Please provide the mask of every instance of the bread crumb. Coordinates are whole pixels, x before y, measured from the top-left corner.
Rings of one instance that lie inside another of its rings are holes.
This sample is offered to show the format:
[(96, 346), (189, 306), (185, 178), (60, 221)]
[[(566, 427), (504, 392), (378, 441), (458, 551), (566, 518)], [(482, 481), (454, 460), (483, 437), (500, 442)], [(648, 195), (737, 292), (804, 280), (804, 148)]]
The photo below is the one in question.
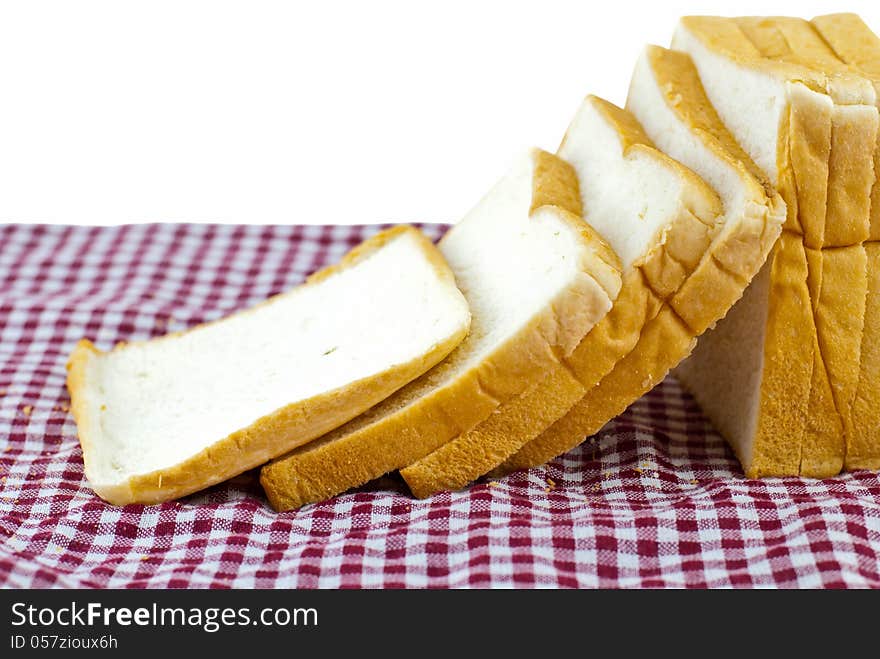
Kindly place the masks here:
[(141, 555), (139, 560), (141, 561), (145, 561), (149, 560), (150, 556), (148, 555)]
[(107, 407), (105, 404), (102, 404), (100, 407), (100, 411), (106, 411)]
[(7, 392), (8, 391), (4, 388), (5, 389), (0, 389), (0, 397), (5, 396)]
[(31, 405), (25, 405), (22, 410), (24, 415), (29, 417), (31, 414), (33, 410), (33, 406)]
[(501, 484), (497, 481), (491, 481), (487, 483), (488, 488), (489, 487), (497, 487)]
[(547, 484), (552, 488), (553, 488), (556, 486), (556, 482), (552, 479), (548, 477), (546, 479)]
[(695, 485), (699, 483), (699, 481), (698, 480), (694, 478), (689, 481), (689, 483)]
[(642, 474), (643, 472), (642, 468), (638, 467), (634, 468), (634, 471), (639, 474)]

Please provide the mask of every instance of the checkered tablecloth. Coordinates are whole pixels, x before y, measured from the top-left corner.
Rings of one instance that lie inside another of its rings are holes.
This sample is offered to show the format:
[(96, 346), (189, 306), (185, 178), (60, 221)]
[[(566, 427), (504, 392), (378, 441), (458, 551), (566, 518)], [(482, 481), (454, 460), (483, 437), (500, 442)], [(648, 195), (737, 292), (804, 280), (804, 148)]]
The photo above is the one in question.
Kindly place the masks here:
[[(145, 225), (108, 228), (0, 225), (0, 584), (10, 587), (318, 587), (831, 586), (880, 587), (880, 477), (865, 471), (823, 481), (794, 478), (746, 481), (729, 450), (672, 378), (578, 449), (542, 468), (421, 501), (410, 499), (402, 482), (392, 476), (327, 502), (280, 515), (269, 509), (253, 472), (194, 496), (158, 506), (116, 508), (104, 503), (88, 489), (64, 383), (66, 356), (83, 335), (107, 349), (118, 340), (143, 339), (219, 317), (297, 284), (310, 272), (333, 260), (380, 227)], [(443, 226), (424, 226), (431, 237), (440, 236)]]

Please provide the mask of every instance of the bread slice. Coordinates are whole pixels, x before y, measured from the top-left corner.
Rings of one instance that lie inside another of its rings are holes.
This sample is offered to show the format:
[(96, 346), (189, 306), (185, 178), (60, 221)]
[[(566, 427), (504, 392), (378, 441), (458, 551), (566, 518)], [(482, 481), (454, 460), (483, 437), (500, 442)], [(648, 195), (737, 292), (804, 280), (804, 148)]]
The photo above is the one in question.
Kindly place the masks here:
[[(860, 369), (851, 412), (852, 432), (847, 434), (845, 469), (880, 469), (880, 379), (876, 378), (880, 370), (880, 133), (873, 152), (873, 178), (870, 201), (870, 222), (868, 239), (864, 243), (867, 262), (867, 291), (864, 324), (860, 350)], [(880, 100), (880, 40), (856, 14), (836, 14), (814, 18), (812, 24), (840, 60), (859, 71), (872, 81), (876, 95)]]
[(662, 301), (677, 290), (696, 267), (711, 241), (722, 204), (713, 190), (694, 173), (656, 149), (632, 114), (592, 95), (584, 101), (568, 129), (557, 154), (571, 163), (578, 175), (584, 216), (610, 243), (620, 257), (624, 270), (622, 287), (611, 311), (587, 335), (570, 355), (552, 367), (545, 377), (521, 396), (498, 408), (487, 420), (404, 469), (401, 474), (415, 495), (422, 498), (440, 490), (460, 488), (496, 467), (572, 408), (636, 343), (645, 324), (658, 313)]
[[(799, 239), (807, 266), (806, 281), (810, 295), (812, 319), (788, 320), (802, 338), (813, 342), (813, 358), (807, 402), (795, 400), (803, 385), (791, 387), (790, 356), (784, 358), (781, 345), (768, 336), (769, 365), (778, 364), (778, 376), (764, 369), (764, 381), (778, 377), (784, 398), (783, 415), (795, 421), (789, 410), (807, 409), (802, 432), (788, 435), (793, 443), (800, 443), (800, 459), (797, 472), (789, 465), (765, 463), (770, 474), (835, 475), (843, 465), (845, 429), (851, 425), (849, 411), (858, 380), (858, 359), (866, 285), (866, 260), (861, 241), (866, 237), (870, 155), (876, 123), (873, 93), (863, 81), (831, 64), (828, 49), (806, 24), (795, 19), (728, 19), (690, 16), (681, 21), (673, 44), (692, 55), (710, 99), (732, 132), (777, 185), (790, 210), (784, 240), (790, 243), (794, 259), (795, 239)], [(682, 381), (694, 391), (699, 384), (688, 384), (690, 368), (682, 370)], [(699, 347), (698, 354), (711, 351), (712, 340)], [(730, 407), (722, 401), (706, 404), (712, 408)], [(713, 419), (722, 412), (704, 408)], [(694, 356), (694, 373), (702, 356)]]
[(486, 419), (497, 408), (522, 393), (574, 350), (583, 337), (608, 311), (620, 288), (620, 265), (617, 257), (582, 218), (576, 173), (567, 163), (545, 152), (536, 149), (517, 162), (513, 168), (456, 227), (438, 243), (472, 309), (471, 335), (447, 360), (365, 414), (317, 441), (270, 463), (261, 470), (261, 482), (274, 508), (282, 510), (321, 500), (412, 463)]
[(367, 409), (440, 361), (462, 341), (469, 329), (469, 310), (450, 270), (433, 244), (415, 228), (402, 226), (377, 234), (352, 251), (338, 264), (312, 275), (304, 285), (223, 319), (152, 340), (119, 345), (110, 352), (100, 352), (87, 340), (80, 341), (69, 360), (68, 384), (89, 482), (97, 494), (112, 504), (155, 503), (189, 494), (259, 465), (338, 426)]
[(766, 286), (767, 276), (757, 276), (781, 231), (785, 206), (765, 178), (726, 131), (706, 98), (688, 56), (649, 46), (637, 63), (626, 104), (658, 147), (700, 175), (718, 191), (724, 204), (719, 229), (693, 273), (662, 307), (657, 316), (645, 326), (636, 345), (597, 386), (592, 388), (570, 411), (505, 463), (504, 471), (541, 464), (579, 444), (656, 384), (693, 349), (695, 338), (723, 316), (740, 297), (754, 277), (758, 286)]

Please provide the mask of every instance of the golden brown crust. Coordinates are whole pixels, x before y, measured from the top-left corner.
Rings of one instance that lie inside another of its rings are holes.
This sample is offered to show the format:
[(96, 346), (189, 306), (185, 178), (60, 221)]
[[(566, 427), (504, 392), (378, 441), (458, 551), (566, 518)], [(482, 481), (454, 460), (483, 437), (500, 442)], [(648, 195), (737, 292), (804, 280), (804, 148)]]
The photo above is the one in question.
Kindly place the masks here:
[[(153, 504), (186, 495), (227, 479), (262, 464), (281, 453), (320, 436), (367, 409), (439, 362), (463, 340), (467, 333), (466, 325), (426, 353), (376, 376), (356, 381), (332, 391), (286, 406), (259, 419), (252, 424), (222, 439), (181, 463), (146, 474), (138, 475), (123, 483), (109, 484), (98, 482), (90, 476), (92, 462), (96, 459), (95, 435), (99, 424), (93, 411), (87, 371), (90, 362), (104, 354), (84, 339), (75, 347), (68, 364), (68, 387), (71, 397), (71, 405), (83, 451), (87, 477), (98, 495), (117, 506), (133, 503)], [(310, 277), (303, 286), (313, 285), (345, 267), (350, 267), (403, 233), (412, 233), (443, 279), (455, 287), (453, 275), (433, 244), (413, 227), (401, 226), (381, 232), (350, 252), (341, 262)], [(284, 293), (258, 305), (274, 302), (288, 293)], [(118, 346), (113, 350), (125, 350), (126, 346)], [(240, 313), (253, 313), (253, 307)], [(193, 331), (205, 324), (185, 330)]]
[[(807, 266), (806, 280), (813, 317), (804, 325), (803, 340), (811, 343), (813, 347), (812, 369), (798, 471), (789, 473), (820, 477), (837, 474), (843, 461), (844, 442), (842, 420), (835, 406), (827, 364), (822, 354), (815, 314), (822, 285), (821, 253), (818, 251), (823, 243), (826, 223), (833, 106), (821, 95), (800, 85), (792, 85), (789, 91), (790, 117), (788, 141), (793, 185), (792, 190), (781, 185), (780, 191), (786, 199), (797, 197), (798, 221), (803, 230), (802, 248)], [(767, 474), (778, 475), (779, 467), (768, 464), (765, 468)]]
[(846, 465), (848, 470), (863, 469), (880, 469), (880, 385), (877, 380), (880, 369), (880, 242), (871, 242), (866, 245), (868, 268), (868, 301), (865, 316), (865, 328), (862, 339), (860, 377), (853, 405), (853, 422), (854, 426), (853, 439), (847, 446)]
[(619, 287), (619, 262), (613, 252), (582, 219), (565, 209), (572, 206), (572, 170), (567, 164), (537, 150), (534, 154), (533, 198), (541, 199), (542, 206), (532, 205), (532, 217), (548, 212), (565, 223), (574, 238), (584, 249), (584, 260), (579, 269), (591, 277), (561, 294), (512, 337), (496, 348), (488, 358), (425, 395), (409, 401), (405, 389), (402, 406), (394, 408), (388, 403), (319, 440), (270, 463), (261, 470), (261, 482), (272, 506), (278, 510), (285, 510), (323, 499), (364, 483), (385, 473), (412, 464), (483, 421), (499, 406), (518, 396), (536, 383), (566, 355), (571, 352), (595, 320), (591, 311), (598, 308), (600, 291), (604, 291), (606, 310), (610, 305), (609, 290), (615, 298)]
[(639, 269), (633, 268), (627, 274), (613, 307), (583, 339), (570, 356), (551, 367), (543, 378), (520, 396), (499, 407), (483, 422), (400, 471), (415, 496), (423, 498), (439, 491), (459, 489), (496, 467), (563, 415), (623, 357), (630, 351), (637, 341), (641, 328), (659, 312), (660, 302), (652, 293)]
[(591, 389), (563, 416), (501, 465), (493, 474), (500, 475), (519, 469), (540, 465), (580, 444), (587, 436), (595, 434), (610, 420), (625, 410), (631, 402), (658, 384), (665, 376), (670, 364), (675, 363), (690, 353), (694, 344), (692, 333), (668, 306), (664, 305), (656, 316), (645, 325), (634, 349), (615, 365), (609, 374), (596, 386)]
[[(815, 71), (817, 81), (823, 75), (825, 91), (836, 104), (817, 103), (815, 94), (801, 91), (792, 95), (792, 112), (801, 118), (792, 122), (791, 149), (800, 208), (807, 208), (802, 220), (809, 273), (808, 282), (817, 332), (810, 410), (802, 458), (802, 472), (812, 475), (833, 475), (843, 466), (846, 449), (854, 431), (852, 408), (859, 380), (859, 363), (867, 287), (867, 265), (863, 242), (868, 238), (874, 153), (877, 137), (877, 109), (863, 103), (876, 101), (869, 82), (840, 60), (812, 24), (800, 18), (736, 19), (763, 56), (794, 63)], [(840, 248), (819, 254), (818, 249)], [(798, 158), (806, 150), (810, 156)]]
[[(860, 364), (858, 378), (847, 424), (847, 441), (845, 465), (847, 469), (880, 468), (880, 383), (876, 376), (880, 369), (880, 286), (877, 279), (880, 274), (880, 251), (876, 242), (867, 242), (865, 246), (867, 296), (860, 350)], [(842, 61), (861, 72), (872, 80), (876, 95), (880, 100), (880, 40), (856, 14), (836, 14), (814, 18), (812, 23), (829, 46)], [(873, 148), (873, 178), (870, 196), (870, 223), (868, 241), (880, 241), (880, 132)], [(844, 160), (853, 160), (856, 156), (850, 155)], [(867, 138), (860, 138), (866, 146)]]
[(657, 150), (632, 114), (598, 97), (588, 96), (585, 102), (591, 104), (616, 132), (620, 140), (622, 158), (650, 158), (660, 167), (672, 171), (681, 180), (682, 202), (678, 213), (663, 229), (650, 250), (638, 260), (624, 278), (623, 285), (611, 311), (586, 335), (572, 354), (550, 370), (541, 382), (510, 402), (500, 407), (486, 420), (400, 472), (416, 496), (425, 497), (438, 491), (460, 488), (499, 465), (563, 415), (610, 371), (616, 362), (628, 354), (637, 343), (642, 328), (659, 312), (663, 298), (675, 293), (698, 264), (709, 245), (715, 228), (715, 221), (722, 211), (721, 202), (714, 190), (689, 169)]
[(811, 320), (809, 292), (805, 284), (807, 273), (806, 260), (800, 236), (784, 230), (772, 253), (767, 315), (758, 421), (752, 462), (742, 464), (746, 475), (752, 478), (775, 475), (795, 475), (799, 472), (813, 368), (815, 332)]
[(584, 393), (583, 385), (563, 363), (557, 363), (550, 368), (547, 374), (522, 394), (493, 411), (491, 415), (472, 429), (460, 435), (419, 460), (399, 471), (415, 497), (424, 498), (440, 491), (461, 489), (502, 462), (536, 433), (535, 427), (545, 427), (564, 414)]
[[(534, 165), (531, 213), (543, 206), (555, 206), (565, 210), (578, 217), (582, 216), (582, 203), (576, 173), (570, 164), (543, 150), (535, 149), (533, 153)], [(613, 264), (616, 255), (607, 262)]]
[(873, 78), (880, 79), (880, 40), (858, 15), (853, 13), (839, 13), (815, 17), (811, 22), (821, 35), (824, 40), (842, 61), (862, 71)]

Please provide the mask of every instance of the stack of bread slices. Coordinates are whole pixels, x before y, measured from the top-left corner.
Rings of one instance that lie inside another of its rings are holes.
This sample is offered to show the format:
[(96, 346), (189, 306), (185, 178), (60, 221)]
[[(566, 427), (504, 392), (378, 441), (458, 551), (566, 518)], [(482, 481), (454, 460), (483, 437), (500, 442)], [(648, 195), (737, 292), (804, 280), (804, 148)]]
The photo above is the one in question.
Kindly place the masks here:
[(735, 450), (747, 477), (779, 475), (832, 476), (843, 469), (880, 468), (880, 140), (880, 41), (857, 16), (835, 15), (814, 19), (689, 17), (681, 20), (670, 49), (649, 45), (636, 62), (625, 109), (590, 95), (578, 109), (556, 154), (535, 149), (523, 155), (477, 205), (434, 246), (414, 227), (398, 227), (375, 236), (305, 284), (244, 312), (179, 334), (101, 352), (83, 340), (70, 359), (68, 383), (90, 485), (113, 504), (154, 503), (193, 492), (262, 464), (260, 479), (272, 506), (283, 511), (330, 497), (397, 469), (417, 498), (461, 487), (483, 476), (539, 465), (573, 449), (673, 371)]

